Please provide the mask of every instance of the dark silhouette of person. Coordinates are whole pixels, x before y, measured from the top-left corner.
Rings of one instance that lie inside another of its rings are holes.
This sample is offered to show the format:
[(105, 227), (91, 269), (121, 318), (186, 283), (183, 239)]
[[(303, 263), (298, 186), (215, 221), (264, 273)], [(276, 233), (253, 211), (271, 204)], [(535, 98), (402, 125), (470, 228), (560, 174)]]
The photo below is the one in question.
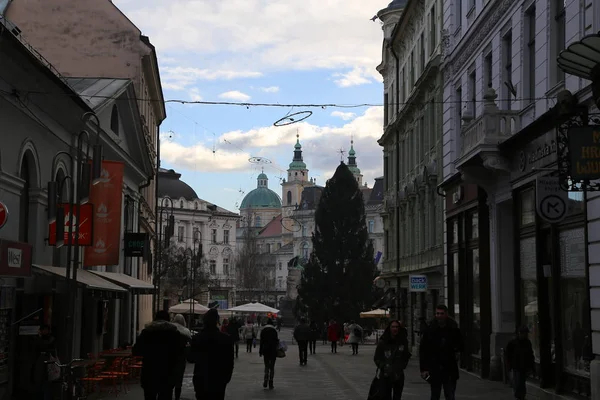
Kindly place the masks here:
[(316, 343), (318, 339), (320, 334), (319, 331), (319, 327), (316, 321), (311, 321), (310, 326), (310, 331), (311, 333), (309, 343), (309, 350), (311, 355), (316, 353)]
[(410, 359), (411, 355), (408, 349), (408, 340), (406, 331), (398, 320), (392, 320), (385, 330), (377, 345), (374, 356), (374, 361), (379, 370), (381, 397), (382, 400), (401, 400), (405, 379), (404, 371)]
[(532, 344), (528, 337), (529, 331), (528, 326), (524, 326), (519, 329), (517, 337), (509, 342), (506, 351), (507, 362), (509, 370), (512, 370), (513, 378), (513, 386), (515, 399), (524, 400), (526, 395), (526, 383), (528, 375), (534, 370), (535, 364), (535, 358)]
[(234, 366), (234, 348), (232, 339), (228, 334), (221, 332), (218, 327), (219, 317), (218, 313), (216, 309), (209, 309), (203, 317), (203, 330), (193, 337), (191, 347), (191, 359), (195, 363), (193, 381), (196, 399), (201, 400), (209, 399), (214, 400), (223, 400), (225, 397), (226, 388), (232, 377)]
[(301, 318), (300, 323), (294, 330), (294, 338), (298, 344), (300, 364), (302, 366), (307, 364), (308, 343), (311, 339), (311, 332), (310, 328), (307, 324), (305, 318)]
[(264, 363), (264, 373), (263, 388), (266, 388), (268, 383), (269, 389), (274, 389), (274, 369), (278, 351), (279, 349), (279, 340), (278, 333), (271, 319), (268, 319), (260, 334), (259, 356), (263, 357)]

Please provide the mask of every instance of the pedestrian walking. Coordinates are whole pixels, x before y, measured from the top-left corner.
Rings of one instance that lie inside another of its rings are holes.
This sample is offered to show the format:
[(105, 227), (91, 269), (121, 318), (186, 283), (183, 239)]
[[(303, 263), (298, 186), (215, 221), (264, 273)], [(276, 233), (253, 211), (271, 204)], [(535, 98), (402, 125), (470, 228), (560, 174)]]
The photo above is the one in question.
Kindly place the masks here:
[(238, 358), (239, 354), (240, 329), (241, 328), (237, 319), (234, 319), (228, 324), (227, 331), (233, 342), (235, 355), (235, 358)]
[(535, 364), (535, 358), (531, 341), (528, 339), (529, 330), (527, 326), (524, 326), (519, 329), (517, 337), (510, 341), (507, 346), (506, 353), (508, 368), (512, 373), (513, 386), (515, 399), (524, 400), (526, 395), (526, 383), (529, 373), (534, 370)]
[(145, 400), (172, 400), (173, 390), (178, 382), (178, 365), (185, 356), (186, 342), (174, 323), (169, 322), (169, 315), (167, 311), (161, 310), (156, 313), (154, 321), (148, 324), (141, 332), (132, 350), (132, 356), (142, 357), (141, 385), (144, 391)]
[(293, 334), (293, 338), (297, 341), (298, 345), (299, 353), (300, 365), (303, 366), (307, 364), (308, 343), (312, 338), (312, 333), (309, 326), (307, 325), (305, 317), (300, 319), (300, 324), (295, 327)]
[(379, 376), (379, 391), (381, 400), (401, 400), (405, 379), (404, 371), (408, 365), (411, 355), (408, 349), (408, 340), (406, 331), (398, 320), (394, 320), (389, 323), (384, 332), (377, 345), (374, 356), (374, 361), (378, 368)]
[(228, 319), (224, 318), (220, 328), (220, 331), (223, 333), (228, 333), (228, 329), (229, 323)]
[(350, 343), (352, 348), (352, 355), (358, 355), (359, 342), (360, 344), (364, 335), (364, 332), (362, 327), (354, 321), (351, 321), (348, 327), (349, 334), (348, 343)]
[(320, 334), (318, 325), (316, 321), (311, 321), (310, 328), (310, 334), (309, 347), (310, 353), (311, 355), (316, 354), (316, 343), (318, 339)]
[(254, 326), (251, 320), (247, 320), (247, 324), (243, 327), (242, 332), (242, 336), (245, 340), (246, 342), (246, 352), (248, 353), (252, 353), (253, 341), (256, 336), (256, 334)]
[[(187, 365), (187, 357), (184, 351), (181, 358), (177, 363), (177, 378), (174, 390), (175, 400), (180, 400), (182, 391), (183, 379)], [(174, 318), (173, 322), (182, 336), (184, 341), (185, 341), (186, 351), (190, 351), (190, 345), (192, 336), (190, 330), (185, 327), (186, 322), (184, 316), (178, 313)]]
[(219, 317), (218, 313), (216, 309), (210, 309), (204, 314), (202, 331), (194, 336), (192, 340), (191, 353), (191, 358), (195, 364), (194, 369), (193, 382), (196, 399), (201, 400), (209, 399), (214, 400), (223, 400), (225, 397), (226, 388), (231, 379), (234, 366), (234, 350), (232, 341), (230, 336), (224, 333), (220, 332), (218, 327)]
[(324, 322), (321, 330), (322, 340), (322, 344), (324, 345), (327, 343), (328, 339), (328, 327), (329, 325), (327, 321), (325, 322)]
[(435, 320), (431, 322), (422, 338), (420, 345), (420, 366), (421, 376), (430, 383), (431, 389), (431, 400), (439, 400), (443, 388), (445, 400), (455, 400), (455, 394), (457, 382), (459, 375), (458, 360), (463, 349), (463, 343), (461, 333), (457, 323), (449, 317), (447, 305), (438, 305), (436, 308)]
[(266, 324), (263, 328), (260, 335), (259, 356), (263, 357), (264, 365), (264, 373), (263, 388), (267, 388), (267, 384), (270, 389), (274, 389), (274, 370), (279, 348), (279, 340), (278, 333), (271, 319), (268, 319)]
[(50, 325), (41, 325), (38, 331), (38, 336), (35, 341), (33, 351), (35, 355), (35, 361), (32, 370), (32, 381), (36, 388), (37, 396), (35, 397), (44, 400), (52, 400), (53, 396), (52, 380), (54, 377), (49, 376), (48, 370), (55, 367), (45, 363), (48, 361), (58, 360), (57, 356), (56, 339), (51, 333)]
[(328, 339), (331, 343), (331, 353), (337, 353), (337, 343), (339, 339), (340, 328), (336, 321), (332, 319), (327, 329), (327, 335)]

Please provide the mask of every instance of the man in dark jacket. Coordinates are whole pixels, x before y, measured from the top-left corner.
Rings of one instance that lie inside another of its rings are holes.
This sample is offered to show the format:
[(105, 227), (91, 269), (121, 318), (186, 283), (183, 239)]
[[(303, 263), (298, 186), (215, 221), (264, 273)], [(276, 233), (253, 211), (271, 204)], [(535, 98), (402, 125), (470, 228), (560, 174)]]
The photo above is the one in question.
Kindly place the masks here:
[(456, 385), (459, 375), (458, 359), (463, 349), (463, 343), (461, 334), (458, 325), (453, 319), (449, 318), (447, 305), (438, 305), (436, 308), (436, 319), (430, 324), (422, 338), (420, 345), (420, 364), (421, 376), (429, 382), (431, 386), (431, 400), (439, 400), (441, 395), (442, 387), (444, 392), (444, 396), (446, 400), (455, 400)]
[(270, 389), (274, 389), (274, 369), (279, 347), (279, 339), (277, 330), (273, 325), (272, 320), (268, 319), (266, 324), (262, 329), (260, 335), (260, 339), (259, 356), (263, 357), (264, 363), (264, 375), (263, 388), (266, 388), (268, 383)]
[(535, 363), (535, 358), (531, 342), (528, 337), (529, 331), (528, 326), (520, 327), (518, 336), (509, 343), (506, 350), (506, 354), (508, 367), (512, 371), (513, 377), (514, 398), (521, 400), (525, 399), (526, 393), (526, 383), (528, 375), (534, 369)]
[(301, 318), (300, 323), (295, 329), (293, 335), (298, 344), (299, 351), (300, 365), (302, 366), (307, 364), (308, 343), (311, 338), (311, 332), (310, 328), (306, 322), (306, 318)]
[(240, 329), (241, 327), (239, 322), (238, 319), (232, 319), (227, 327), (227, 332), (233, 341), (235, 353), (235, 358), (238, 358), (239, 350), (240, 333)]
[(177, 367), (180, 360), (185, 357), (185, 340), (175, 325), (169, 322), (169, 315), (167, 311), (157, 311), (155, 320), (145, 327), (137, 339), (132, 351), (134, 356), (143, 357), (141, 384), (144, 391), (145, 399), (172, 400), (173, 390), (178, 380)]
[(191, 358), (195, 364), (193, 381), (195, 393), (198, 400), (203, 399), (220, 400), (224, 400), (227, 385), (230, 381), (232, 376), (234, 365), (234, 349), (231, 337), (227, 334), (220, 332), (218, 328), (219, 315), (216, 309), (211, 309), (204, 314), (203, 323), (203, 331), (193, 337), (191, 347)]

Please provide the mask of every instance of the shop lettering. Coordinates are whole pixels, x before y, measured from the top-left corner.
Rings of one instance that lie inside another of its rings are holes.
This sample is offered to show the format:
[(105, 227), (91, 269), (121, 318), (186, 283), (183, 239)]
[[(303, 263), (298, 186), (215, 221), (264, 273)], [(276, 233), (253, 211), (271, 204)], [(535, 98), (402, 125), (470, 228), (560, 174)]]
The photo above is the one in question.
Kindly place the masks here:
[(600, 177), (600, 130), (596, 127), (588, 126), (575, 128), (569, 131), (569, 154), (571, 163), (570, 174), (572, 178), (576, 180), (593, 179)]
[(557, 147), (556, 143), (553, 139), (550, 144), (546, 143), (542, 146), (538, 147), (535, 151), (530, 152), (528, 155), (528, 164), (532, 164), (544, 158), (549, 156), (557, 151)]
[(8, 248), (7, 254), (8, 260), (8, 267), (13, 268), (21, 268), (22, 262), (22, 250), (13, 248)]

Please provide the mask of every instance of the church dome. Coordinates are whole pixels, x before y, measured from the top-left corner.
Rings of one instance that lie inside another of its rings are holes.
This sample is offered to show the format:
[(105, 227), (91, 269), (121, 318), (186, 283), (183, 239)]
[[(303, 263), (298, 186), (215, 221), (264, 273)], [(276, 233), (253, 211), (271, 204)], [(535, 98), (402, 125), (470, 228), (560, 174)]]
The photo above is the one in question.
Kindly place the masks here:
[(281, 200), (278, 194), (268, 188), (268, 178), (266, 174), (262, 173), (257, 177), (257, 188), (249, 192), (244, 198), (241, 203), (240, 210), (245, 209), (270, 208), (282, 208)]
[(161, 198), (168, 197), (172, 199), (177, 199), (184, 198), (187, 200), (191, 200), (198, 199), (198, 196), (194, 190), (186, 183), (180, 180), (181, 175), (172, 169), (167, 170), (165, 169), (160, 169), (158, 177), (158, 197)]

